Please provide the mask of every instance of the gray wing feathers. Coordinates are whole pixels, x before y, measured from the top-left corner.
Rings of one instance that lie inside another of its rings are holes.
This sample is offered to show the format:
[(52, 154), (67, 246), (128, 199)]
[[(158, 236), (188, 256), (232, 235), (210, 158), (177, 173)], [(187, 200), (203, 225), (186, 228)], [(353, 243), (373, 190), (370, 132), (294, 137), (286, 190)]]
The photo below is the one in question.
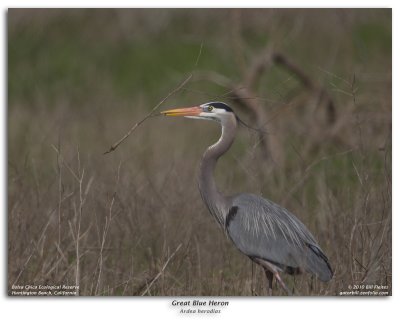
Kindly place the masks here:
[(251, 257), (264, 259), (282, 268), (299, 268), (317, 275), (322, 281), (328, 281), (332, 276), (332, 271), (327, 259), (311, 234), (301, 221), (285, 209), (272, 202), (252, 194), (241, 194), (233, 199), (232, 203), (232, 207), (237, 207), (234, 217), (229, 220), (229, 225), (227, 225), (227, 231), (230, 237), (240, 251)]

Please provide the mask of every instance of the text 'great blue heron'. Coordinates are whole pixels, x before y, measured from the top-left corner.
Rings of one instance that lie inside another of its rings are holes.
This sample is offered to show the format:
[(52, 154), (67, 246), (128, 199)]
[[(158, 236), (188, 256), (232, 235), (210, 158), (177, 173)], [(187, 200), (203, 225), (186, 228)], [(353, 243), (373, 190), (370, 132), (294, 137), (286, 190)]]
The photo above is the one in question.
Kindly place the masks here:
[(289, 291), (278, 272), (288, 273), (293, 275), (306, 272), (316, 275), (319, 279), (325, 282), (330, 280), (334, 274), (327, 258), (310, 232), (302, 222), (284, 208), (268, 200), (256, 195), (244, 193), (232, 196), (225, 196), (217, 188), (213, 174), (218, 158), (228, 151), (234, 140), (237, 128), (238, 118), (229, 106), (221, 102), (212, 102), (193, 107), (167, 110), (160, 113), (169, 116), (183, 116), (188, 118), (218, 121), (223, 129), (220, 139), (214, 144), (207, 148), (201, 160), (199, 180), (199, 187), (202, 198), (211, 213), (222, 227), (237, 248), (255, 262), (263, 267), (268, 281), (269, 294), (272, 294), (272, 284), (274, 276), (289, 295)]

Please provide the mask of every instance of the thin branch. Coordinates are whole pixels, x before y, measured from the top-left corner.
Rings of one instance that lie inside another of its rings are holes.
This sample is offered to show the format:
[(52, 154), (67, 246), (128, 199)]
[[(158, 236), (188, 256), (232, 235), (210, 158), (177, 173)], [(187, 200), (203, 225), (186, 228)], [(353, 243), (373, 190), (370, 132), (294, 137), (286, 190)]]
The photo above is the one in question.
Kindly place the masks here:
[(204, 43), (202, 41), (200, 48), (199, 53), (196, 60), (194, 67), (196, 68), (198, 65), (200, 58), (202, 54), (203, 46)]
[(278, 52), (274, 52), (272, 56), (273, 60), (275, 64), (280, 65), (285, 68), (290, 72), (294, 74), (305, 87), (311, 90), (311, 89), (315, 88), (315, 86), (313, 82), (309, 76), (297, 65), (289, 59), (283, 54)]
[(107, 234), (111, 225), (111, 223), (113, 219), (113, 215), (112, 213), (117, 193), (117, 189), (119, 184), (120, 178), (120, 173), (121, 165), (121, 161), (118, 166), (115, 187), (114, 191), (109, 208), (109, 212), (108, 217), (106, 215), (105, 219), (105, 223), (103, 231), (102, 240), (99, 255), (98, 264), (99, 270), (95, 292), (95, 295), (97, 295), (100, 285), (102, 275), (103, 261), (103, 253), (106, 241)]
[(143, 119), (133, 125), (127, 133), (119, 140), (110, 147), (111, 148), (102, 154), (107, 154), (112, 152), (123, 142), (131, 135), (134, 130), (146, 120), (154, 115), (154, 112), (170, 97), (175, 94), (183, 88), (192, 77), (194, 75), (191, 73), (179, 86), (172, 91), (155, 106)]
[(318, 85), (297, 65), (292, 61), (285, 55), (279, 52), (275, 52), (272, 56), (274, 63), (281, 66), (285, 68), (290, 72), (295, 75), (305, 88), (319, 95), (319, 103), (325, 103), (327, 111), (327, 124), (332, 125), (336, 120), (336, 110), (334, 102), (332, 98), (326, 90), (322, 87)]
[(62, 162), (65, 166), (70, 172), (77, 182), (81, 181), (80, 180), (80, 179), (77, 175), (72, 169), (66, 162), (62, 156), (60, 152), (56, 146), (52, 144), (51, 145), (51, 146), (55, 151), (57, 154), (57, 155)]
[[(61, 213), (62, 193), (63, 188), (62, 181), (62, 165), (59, 152), (57, 152), (57, 161), (58, 181), (58, 240), (57, 247), (59, 248), (61, 245)], [(60, 140), (59, 138), (58, 145), (58, 150), (61, 150)], [(56, 273), (58, 274), (58, 263), (57, 265), (57, 269)], [(59, 250), (60, 254), (63, 251)]]
[(249, 88), (255, 88), (260, 79), (262, 75), (268, 67), (272, 65), (273, 61), (272, 61), (273, 54), (274, 56), (273, 50), (271, 46), (267, 46), (263, 51), (257, 58), (253, 59), (252, 63), (250, 66), (245, 78), (245, 82)]
[[(31, 253), (21, 268), (21, 269), (13, 284), (13, 285), (17, 284), (21, 276), (26, 269), (31, 259), (34, 254), (38, 249), (35, 245), (35, 242), (33, 238), (30, 243), (33, 247)], [(48, 220), (45, 226), (44, 226), (40, 236), (36, 243), (39, 243), (44, 237), (48, 227), (49, 227), (51, 220), (52, 219), (48, 219)]]
[(171, 259), (173, 258), (180, 248), (181, 248), (182, 244), (179, 244), (179, 245), (176, 249), (167, 260), (163, 267), (160, 271), (153, 279), (149, 285), (148, 285), (146, 289), (142, 294), (143, 297), (148, 291), (149, 291), (152, 286), (163, 273), (166, 268), (168, 265)]

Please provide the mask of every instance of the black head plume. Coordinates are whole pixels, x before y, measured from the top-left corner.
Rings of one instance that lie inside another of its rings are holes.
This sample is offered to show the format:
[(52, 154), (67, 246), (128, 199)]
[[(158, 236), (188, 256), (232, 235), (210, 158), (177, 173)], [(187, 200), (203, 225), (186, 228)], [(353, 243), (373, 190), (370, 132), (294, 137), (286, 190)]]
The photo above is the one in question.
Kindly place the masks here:
[(229, 112), (233, 112), (232, 108), (230, 107), (226, 104), (222, 102), (212, 102), (207, 104), (210, 105), (214, 107), (215, 108), (219, 109), (223, 109)]
[(259, 128), (255, 128), (249, 125), (239, 118), (233, 110), (233, 109), (226, 104), (222, 102), (211, 102), (206, 105), (210, 105), (218, 109), (223, 109), (227, 111), (227, 112), (231, 112), (234, 114), (237, 121), (240, 124), (251, 130), (262, 133), (266, 134), (267, 132)]

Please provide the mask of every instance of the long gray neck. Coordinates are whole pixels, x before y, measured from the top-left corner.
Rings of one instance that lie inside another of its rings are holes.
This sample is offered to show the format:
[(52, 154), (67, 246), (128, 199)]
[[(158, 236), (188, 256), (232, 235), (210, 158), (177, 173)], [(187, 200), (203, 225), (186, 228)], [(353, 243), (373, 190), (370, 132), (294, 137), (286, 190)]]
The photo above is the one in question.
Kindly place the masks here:
[(228, 197), (224, 196), (218, 189), (214, 177), (214, 172), (217, 161), (231, 146), (235, 137), (237, 124), (234, 115), (230, 117), (225, 119), (221, 122), (222, 132), (220, 139), (214, 144), (207, 148), (207, 149), (203, 155), (200, 166), (199, 181), (199, 187), (202, 198), (211, 213), (222, 226), (223, 226), (228, 212), (230, 203)]

